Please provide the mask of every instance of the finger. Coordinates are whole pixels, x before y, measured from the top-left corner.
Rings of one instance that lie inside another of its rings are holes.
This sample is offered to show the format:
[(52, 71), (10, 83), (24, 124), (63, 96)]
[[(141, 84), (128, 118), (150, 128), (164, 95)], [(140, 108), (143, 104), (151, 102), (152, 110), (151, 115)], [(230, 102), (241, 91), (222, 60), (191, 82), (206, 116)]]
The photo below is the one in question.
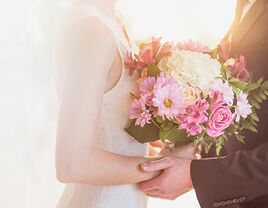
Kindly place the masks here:
[(162, 192), (158, 189), (154, 189), (149, 191), (143, 192), (147, 195), (156, 195), (160, 196), (165, 197)]
[(151, 180), (140, 183), (137, 184), (138, 188), (144, 192), (153, 190), (158, 189), (160, 180), (161, 180), (161, 177), (157, 177), (152, 179)]
[(160, 195), (148, 194), (146, 195), (153, 198), (157, 198), (166, 200), (167, 198), (164, 197)]
[(166, 157), (168, 158), (159, 159), (161, 160), (151, 161), (147, 162), (140, 165), (141, 169), (146, 172), (153, 172), (166, 169), (171, 167), (173, 166), (175, 162), (174, 158)]

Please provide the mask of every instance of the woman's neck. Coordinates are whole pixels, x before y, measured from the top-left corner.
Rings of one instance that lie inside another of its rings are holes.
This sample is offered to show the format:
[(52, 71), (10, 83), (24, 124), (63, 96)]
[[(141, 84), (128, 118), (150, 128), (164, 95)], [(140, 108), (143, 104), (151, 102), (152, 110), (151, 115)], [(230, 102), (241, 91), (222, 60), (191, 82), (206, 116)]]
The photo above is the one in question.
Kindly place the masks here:
[(97, 7), (99, 9), (105, 14), (110, 17), (112, 18), (116, 17), (115, 16), (116, 0), (78, 0), (79, 4), (90, 4)]

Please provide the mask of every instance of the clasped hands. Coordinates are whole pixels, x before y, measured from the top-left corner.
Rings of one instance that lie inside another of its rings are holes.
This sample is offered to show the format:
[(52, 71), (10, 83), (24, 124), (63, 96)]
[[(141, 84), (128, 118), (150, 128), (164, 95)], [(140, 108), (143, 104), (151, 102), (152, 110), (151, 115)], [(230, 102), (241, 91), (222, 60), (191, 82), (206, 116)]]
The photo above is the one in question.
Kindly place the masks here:
[(147, 172), (161, 171), (159, 175), (152, 179), (138, 184), (138, 188), (146, 194), (151, 197), (157, 198), (164, 199), (174, 200), (181, 195), (191, 190), (193, 187), (190, 170), (192, 160), (198, 158), (198, 147), (195, 147), (192, 143), (184, 146), (169, 153), (166, 151), (161, 151), (160, 155), (163, 155), (164, 157), (158, 160), (151, 161), (144, 163), (140, 165), (142, 171)]

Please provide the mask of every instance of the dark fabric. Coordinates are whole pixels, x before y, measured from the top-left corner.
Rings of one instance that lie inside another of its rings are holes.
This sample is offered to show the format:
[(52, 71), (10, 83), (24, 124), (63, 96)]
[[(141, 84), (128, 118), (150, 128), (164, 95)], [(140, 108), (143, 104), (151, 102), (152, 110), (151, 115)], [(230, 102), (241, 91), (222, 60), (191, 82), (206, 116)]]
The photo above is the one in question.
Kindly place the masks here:
[[(241, 205), (224, 206), (227, 207), (260, 208), (264, 207), (268, 208), (268, 184), (266, 183), (265, 192), (262, 186), (263, 180), (268, 180), (268, 172), (259, 172), (263, 170), (260, 166), (268, 166), (268, 146), (263, 144), (268, 141), (268, 103), (266, 100), (261, 107), (261, 111), (257, 112), (260, 118), (260, 122), (258, 128), (259, 133), (246, 132), (246, 144), (241, 143), (232, 138), (225, 146), (220, 156), (230, 155), (225, 159), (215, 159), (196, 161), (192, 163), (192, 176), (194, 181), (194, 185), (199, 200), (203, 208), (213, 207), (213, 203), (230, 198), (239, 198), (241, 191), (245, 191), (246, 202), (238, 203)], [(268, 0), (257, 0), (244, 19), (239, 25), (231, 29), (232, 41), (232, 55), (244, 55), (247, 59), (249, 68), (251, 69), (256, 79), (263, 77), (268, 81)], [(203, 154), (204, 157), (215, 157), (215, 150), (213, 147), (208, 155)], [(205, 183), (198, 182), (199, 179), (204, 180)], [(246, 176), (249, 170), (251, 170), (251, 174)], [(247, 152), (240, 153), (243, 149)], [(226, 194), (226, 191), (232, 195)], [(254, 164), (257, 160), (258, 164)], [(259, 153), (260, 149), (263, 152)], [(258, 147), (258, 149), (252, 150)], [(216, 185), (211, 183), (216, 183)]]
[[(267, 201), (268, 197), (268, 142), (255, 149), (250, 151), (241, 151), (216, 159), (210, 159), (196, 160), (192, 162), (191, 167), (192, 178), (196, 193), (202, 208), (221, 207), (234, 207), (240, 204), (244, 208), (261, 208), (268, 207)], [(222, 204), (222, 206), (217, 206), (218, 204)], [(229, 205), (223, 205), (229, 203)]]

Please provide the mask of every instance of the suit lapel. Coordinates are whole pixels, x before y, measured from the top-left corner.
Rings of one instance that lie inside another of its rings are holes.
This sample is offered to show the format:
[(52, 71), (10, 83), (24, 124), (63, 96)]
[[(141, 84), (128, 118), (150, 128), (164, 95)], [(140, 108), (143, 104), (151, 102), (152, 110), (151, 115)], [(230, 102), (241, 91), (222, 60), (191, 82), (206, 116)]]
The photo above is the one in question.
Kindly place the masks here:
[(237, 48), (242, 40), (249, 30), (263, 13), (265, 8), (265, 4), (264, 0), (257, 0), (245, 17), (234, 32), (233, 37), (233, 42), (236, 46), (233, 48)]

